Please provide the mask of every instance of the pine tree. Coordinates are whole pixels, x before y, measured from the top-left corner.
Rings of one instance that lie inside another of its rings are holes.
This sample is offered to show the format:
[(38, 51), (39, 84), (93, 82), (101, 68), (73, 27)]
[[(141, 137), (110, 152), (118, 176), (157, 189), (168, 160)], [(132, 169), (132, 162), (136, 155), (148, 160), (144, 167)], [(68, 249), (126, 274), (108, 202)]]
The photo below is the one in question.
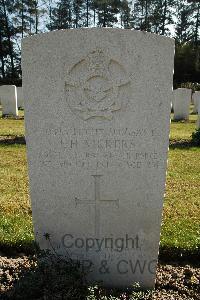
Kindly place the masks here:
[(53, 30), (52, 25), (52, 13), (53, 5), (52, 0), (44, 0), (45, 10), (47, 13), (47, 20), (46, 24), (45, 24), (48, 29), (48, 30), (52, 31)]
[(82, 13), (84, 1), (82, 0), (74, 0), (73, 3), (73, 23), (75, 28), (82, 27), (83, 21), (83, 17)]
[(51, 17), (50, 24), (47, 24), (47, 28), (50, 30), (61, 29), (67, 29), (72, 27), (73, 26), (72, 19), (72, 13), (73, 9), (71, 0), (59, 0), (59, 1), (56, 6), (56, 7), (51, 8)]
[[(41, 9), (39, 5), (39, 0), (29, 0), (28, 2), (29, 6), (28, 4), (28, 9), (30, 16), (30, 26), (32, 22), (34, 28), (34, 32), (36, 35), (39, 31), (39, 20), (40, 14), (44, 14), (44, 9)], [(30, 33), (32, 33), (32, 31), (30, 28)]]
[(93, 10), (95, 5), (93, 0), (84, 0), (81, 6), (81, 8), (82, 14), (80, 19), (82, 19), (82, 26), (85, 27), (89, 27), (92, 23), (92, 10)]
[[(200, 2), (196, 3), (194, 3), (192, 4), (193, 14), (193, 21), (194, 19), (193, 26), (192, 43), (195, 54), (195, 69), (196, 73), (200, 76)], [(197, 78), (199, 78), (198, 76)]]
[(152, 1), (152, 10), (151, 21), (152, 31), (162, 35), (170, 35), (169, 25), (170, 25), (174, 24), (173, 13), (174, 15), (173, 10), (175, 9), (176, 1), (174, 0), (156, 0)]
[[(34, 21), (31, 14), (30, 13), (30, 9), (32, 9), (33, 2), (32, 1), (26, 0), (14, 0), (14, 14), (12, 20), (15, 26), (17, 31), (21, 36), (22, 39), (25, 35), (26, 35), (30, 34), (31, 25), (29, 25), (34, 23)], [(31, 2), (31, 6), (30, 7), (30, 2)]]
[(2, 11), (0, 9), (0, 58), (1, 66), (0, 70), (1, 70), (0, 78), (5, 78), (6, 75), (5, 70), (5, 61), (8, 54), (9, 56), (9, 53), (6, 41), (5, 42), (6, 32), (5, 28), (6, 28), (5, 24), (5, 20), (4, 20)]
[(191, 16), (193, 11), (192, 12), (191, 6), (190, 6), (184, 2), (179, 3), (178, 1), (176, 17), (177, 15), (177, 21), (176, 25), (175, 32), (176, 41), (181, 44), (183, 44), (191, 40), (192, 34), (192, 28), (191, 26), (193, 23)]
[(121, 27), (126, 29), (131, 28), (133, 28), (134, 24), (134, 21), (131, 9), (132, 2), (130, 2), (126, 0), (122, 0), (121, 2), (120, 9), (120, 15)]
[(0, 3), (0, 38), (1, 60), (1, 73), (2, 78), (9, 77), (15, 78), (16, 76), (14, 61), (15, 55), (13, 44), (13, 40), (12, 39), (15, 33), (15, 29), (10, 21), (9, 15), (13, 10), (12, 2), (11, 1), (1, 0)]
[(196, 2), (198, 3), (193, 3), (191, 6), (192, 12), (193, 10), (193, 16), (192, 14), (193, 20), (193, 31), (192, 40), (196, 48), (197, 47), (198, 47), (200, 42), (199, 37), (200, 39), (200, 2)]
[(135, 29), (147, 31), (151, 31), (151, 27), (152, 11), (152, 4), (153, 0), (137, 0), (134, 5), (134, 15), (135, 23), (134, 27)]
[(103, 27), (113, 27), (115, 23), (119, 22), (118, 21), (117, 14), (119, 14), (120, 8), (120, 0), (96, 0), (96, 10), (98, 18), (98, 26)]

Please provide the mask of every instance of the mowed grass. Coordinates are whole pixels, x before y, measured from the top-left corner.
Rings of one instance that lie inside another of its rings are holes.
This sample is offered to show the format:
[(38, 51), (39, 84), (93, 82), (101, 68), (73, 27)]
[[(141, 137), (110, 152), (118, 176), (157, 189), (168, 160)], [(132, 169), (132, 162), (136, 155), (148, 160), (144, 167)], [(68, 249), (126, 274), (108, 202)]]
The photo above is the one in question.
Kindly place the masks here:
[(189, 122), (173, 122), (172, 120), (171, 125), (170, 136), (170, 140), (189, 140), (191, 139), (191, 135), (194, 130), (195, 132), (196, 126), (196, 121), (197, 117), (195, 116), (196, 117), (195, 120), (191, 120), (191, 118)]
[(4, 119), (0, 118), (0, 136), (24, 136), (24, 120), (18, 119), (20, 120), (8, 119)]
[(163, 221), (161, 239), (161, 246), (169, 248), (176, 248), (184, 250), (195, 250), (200, 247), (200, 220), (199, 216), (200, 206), (200, 148), (192, 147), (191, 148), (181, 149), (170, 149), (169, 153), (167, 178), (166, 185), (166, 193), (164, 203)]
[(0, 144), (0, 196), (0, 247), (5, 248), (12, 247), (20, 249), (29, 248), (33, 241), (33, 236), (32, 221), (29, 196), (26, 153), (26, 149), (25, 145), (6, 145)]
[[(161, 237), (161, 248), (170, 249), (176, 248), (180, 251), (193, 251), (200, 248), (200, 220), (199, 216), (200, 202), (200, 147), (186, 147), (170, 147), (168, 162), (168, 169), (166, 185), (166, 189)], [(22, 251), (30, 250), (33, 244), (34, 239), (33, 232), (28, 183), (26, 149), (26, 145), (7, 145), (0, 142), (0, 240), (0, 246), (4, 249), (12, 248)], [(191, 114), (189, 122), (171, 122), (170, 140), (190, 140), (192, 132), (195, 131), (195, 124), (196, 116)], [(0, 119), (0, 137), (11, 135), (19, 136), (24, 134), (24, 120)]]
[(22, 119), (24, 116), (24, 112), (23, 110), (19, 110), (19, 119), (9, 118), (2, 118), (2, 114), (1, 105), (0, 107), (0, 137), (3, 136), (24, 136), (24, 131), (25, 133), (24, 126), (24, 120)]

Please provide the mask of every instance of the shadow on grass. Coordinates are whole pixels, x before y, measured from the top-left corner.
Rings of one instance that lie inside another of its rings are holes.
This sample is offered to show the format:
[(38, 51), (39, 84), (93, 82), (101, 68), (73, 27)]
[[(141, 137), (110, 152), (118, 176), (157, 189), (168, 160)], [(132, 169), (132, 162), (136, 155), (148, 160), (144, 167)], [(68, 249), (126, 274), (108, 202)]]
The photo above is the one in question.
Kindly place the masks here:
[[(171, 123), (175, 123), (178, 124), (176, 123), (181, 124), (195, 124), (196, 122), (196, 120), (175, 120), (171, 119)], [(194, 115), (196, 114), (191, 114)]]
[(7, 257), (10, 257), (17, 256), (20, 254), (29, 255), (33, 255), (39, 252), (39, 247), (35, 241), (33, 240), (26, 241), (22, 240), (20, 240), (16, 243), (12, 243), (6, 244), (3, 242), (0, 243), (0, 253)]
[(169, 144), (169, 148), (172, 149), (186, 149), (186, 150), (192, 147), (196, 147), (199, 146), (190, 139), (190, 140), (181, 139), (183, 140), (170, 140)]
[(15, 136), (9, 135), (11, 136), (0, 136), (0, 145), (9, 145), (18, 144), (22, 145), (26, 144), (26, 141), (24, 136)]
[[(199, 258), (200, 254), (200, 246), (195, 249), (185, 249), (174, 247), (160, 246), (159, 253), (159, 261), (167, 263), (183, 263), (187, 262), (192, 265), (196, 266), (200, 266), (200, 262)], [(9, 257), (17, 256), (22, 253), (25, 255), (34, 255), (41, 252), (40, 251), (38, 244), (33, 240), (31, 240), (26, 242), (24, 241), (20, 241), (16, 244), (6, 244), (0, 243), (0, 252)]]
[[(59, 256), (55, 251), (55, 255), (48, 252), (40, 251), (37, 246), (35, 249), (35, 253), (28, 257), (19, 257), (16, 255), (12, 261), (1, 259), (1, 269), (2, 275), (1, 282), (4, 287), (4, 291), (0, 289), (0, 300), (40, 300), (44, 299), (49, 300), (60, 299), (79, 300), (83, 299), (87, 300), (114, 299), (118, 300), (123, 299), (133, 299), (138, 300), (151, 299), (151, 291), (143, 292), (138, 285), (133, 285), (131, 289), (122, 290), (120, 289), (101, 289), (101, 284), (95, 285), (97, 284), (89, 285), (86, 279), (88, 271), (80, 262), (71, 260), (68, 254), (65, 256)], [(185, 266), (192, 265), (199, 266), (199, 249), (189, 251), (172, 248), (170, 249), (162, 247), (160, 250), (159, 261), (163, 265), (168, 264), (178, 266)], [(113, 298), (109, 298), (111, 294)], [(9, 274), (7, 279), (8, 272)]]
[(15, 117), (11, 115), (1, 115), (0, 118), (4, 119), (5, 121), (5, 119), (14, 120), (24, 120), (24, 116), (17, 116)]
[[(27, 257), (23, 259), (18, 258), (18, 263), (14, 262), (16, 266), (15, 270), (16, 278), (9, 283), (6, 282), (6, 278), (2, 280), (5, 290), (1, 295), (1, 300), (32, 300), (47, 299), (51, 300), (58, 299), (67, 299), (71, 300), (86, 299), (88, 288), (85, 279), (85, 275), (80, 269), (80, 264), (72, 262), (72, 261), (60, 257), (56, 255), (38, 253), (37, 256)], [(9, 267), (4, 266), (5, 270)]]
[[(118, 300), (122, 299), (131, 300), (148, 300), (152, 299), (152, 291), (142, 291), (139, 284), (133, 283), (132, 287), (128, 289), (123, 289), (117, 288), (113, 289), (109, 288), (101, 288), (103, 285), (93, 283), (92, 286), (87, 282), (86, 277), (88, 271), (79, 261), (73, 261), (67, 256), (64, 257), (46, 252), (38, 252), (37, 255), (22, 258), (18, 257), (8, 265), (9, 261), (2, 260), (2, 274), (1, 283), (5, 290), (0, 290), (0, 300), (40, 300), (44, 299), (49, 300), (60, 299), (65, 300), (79, 300), (83, 299), (92, 300), (109, 300), (114, 299)], [(156, 288), (160, 289), (165, 287), (165, 294), (169, 289), (169, 294), (172, 296), (171, 292), (174, 290), (177, 296), (177, 284), (174, 286), (167, 281), (157, 282)], [(183, 266), (187, 268), (185, 271), (190, 272), (190, 279), (192, 272), (188, 266), (188, 262), (186, 260)], [(163, 274), (167, 275), (165, 268), (163, 267), (159, 272)], [(180, 271), (179, 262), (176, 262), (176, 272)], [(198, 287), (194, 287), (192, 291), (198, 293)], [(170, 267), (170, 274), (174, 273), (174, 269)], [(164, 256), (169, 257), (169, 253), (163, 253)], [(187, 299), (191, 299), (189, 293)], [(164, 261), (164, 267), (165, 265), (166, 261)], [(179, 292), (182, 294), (181, 289)], [(173, 264), (175, 262), (169, 262)], [(195, 297), (194, 299), (200, 299)], [(9, 275), (7, 279), (7, 274)]]
[(199, 247), (195, 249), (184, 249), (173, 247), (160, 247), (159, 254), (159, 262), (173, 264), (185, 265), (189, 264), (196, 267), (200, 267), (200, 262), (199, 258), (200, 254), (200, 247)]

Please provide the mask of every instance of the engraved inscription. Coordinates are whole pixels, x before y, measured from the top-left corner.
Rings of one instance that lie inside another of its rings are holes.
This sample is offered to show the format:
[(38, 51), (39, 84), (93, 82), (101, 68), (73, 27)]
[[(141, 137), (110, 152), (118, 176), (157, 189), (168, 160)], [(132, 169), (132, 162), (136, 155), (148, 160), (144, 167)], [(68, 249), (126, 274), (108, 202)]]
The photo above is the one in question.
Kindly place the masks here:
[(152, 169), (164, 168), (164, 165), (161, 154), (155, 147), (151, 149), (138, 147), (141, 138), (147, 143), (148, 139), (155, 140), (161, 135), (160, 129), (136, 128), (133, 130), (129, 128), (116, 128), (108, 127), (104, 128), (98, 127), (90, 127), (86, 128), (72, 127), (65, 128), (65, 126), (61, 124), (57, 126), (50, 124), (43, 134), (47, 135), (48, 147), (44, 152), (40, 154), (39, 158), (43, 166), (48, 167), (52, 166), (52, 162), (56, 162), (57, 166), (62, 167), (63, 173), (66, 168), (68, 172), (73, 173), (82, 169), (89, 170), (93, 173), (97, 170), (101, 173), (105, 169), (112, 168), (141, 169), (145, 168)]
[(65, 86), (66, 100), (71, 110), (83, 120), (87, 120), (93, 118), (97, 118), (111, 120), (114, 112), (121, 110), (122, 102), (122, 96), (120, 92), (121, 88), (130, 84), (130, 80), (123, 66), (113, 59), (112, 59), (105, 55), (101, 49), (95, 50), (86, 57), (74, 65), (68, 72), (65, 79)]
[(75, 198), (75, 201), (76, 205), (81, 204), (86, 204), (84, 203), (93, 204), (95, 207), (95, 236), (98, 237), (100, 233), (100, 205), (103, 203), (107, 202), (113, 204), (118, 208), (119, 206), (119, 199), (114, 200), (104, 199), (106, 200), (101, 199), (100, 194), (100, 178), (104, 175), (91, 175), (94, 179), (94, 187), (95, 185), (94, 196), (95, 194), (94, 200), (81, 200), (77, 198)]

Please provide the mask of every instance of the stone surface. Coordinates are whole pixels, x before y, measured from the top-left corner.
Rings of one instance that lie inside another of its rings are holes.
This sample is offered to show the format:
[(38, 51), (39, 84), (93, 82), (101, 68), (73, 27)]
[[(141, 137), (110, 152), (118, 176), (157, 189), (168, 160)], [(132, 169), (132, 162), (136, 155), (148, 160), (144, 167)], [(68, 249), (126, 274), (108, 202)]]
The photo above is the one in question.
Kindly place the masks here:
[(12, 85), (3, 85), (1, 86), (0, 87), (0, 100), (2, 107), (2, 115), (9, 115), (18, 116), (17, 99), (17, 91), (16, 86)]
[(22, 87), (17, 87), (17, 101), (18, 107), (22, 108), (23, 110), (24, 108), (24, 101), (23, 96)]
[(180, 88), (175, 90), (174, 91), (174, 95), (175, 99), (174, 104), (174, 120), (188, 120), (189, 118), (189, 111), (191, 99), (191, 90), (189, 89), (184, 88)]
[(193, 113), (198, 113), (198, 105), (200, 101), (200, 91), (196, 91), (193, 95), (194, 106), (193, 109)]
[(91, 281), (102, 281), (105, 286), (129, 287), (135, 282), (139, 282), (142, 287), (151, 289), (154, 285), (156, 264), (158, 254), (168, 147), (173, 71), (174, 41), (168, 38), (137, 31), (114, 29), (80, 29), (57, 31), (27, 38), (22, 42), (23, 92), (26, 100), (25, 105), (26, 137), (28, 153), (29, 173), (35, 236), (42, 249), (55, 248), (57, 252), (81, 261), (82, 267), (91, 270), (87, 278)]

